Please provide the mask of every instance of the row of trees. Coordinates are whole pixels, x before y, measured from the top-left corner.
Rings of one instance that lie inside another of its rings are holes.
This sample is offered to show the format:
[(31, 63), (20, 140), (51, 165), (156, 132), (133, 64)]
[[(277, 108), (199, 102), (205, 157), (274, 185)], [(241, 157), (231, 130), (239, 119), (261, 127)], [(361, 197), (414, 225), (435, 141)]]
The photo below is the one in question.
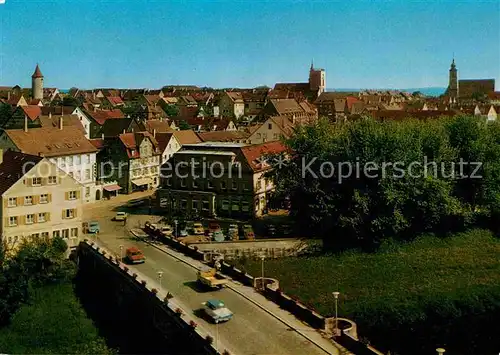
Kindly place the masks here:
[(376, 248), (386, 238), (409, 240), (424, 232), (444, 234), (464, 229), (474, 224), (494, 221), (500, 214), (500, 122), (488, 122), (473, 116), (461, 116), (423, 122), (410, 119), (398, 122), (378, 122), (368, 118), (341, 125), (331, 124), (321, 119), (316, 125), (299, 127), (293, 136), (285, 142), (293, 153), (287, 163), (276, 165), (270, 175), (277, 185), (277, 194), (291, 201), (291, 213), (306, 235), (323, 238), (325, 246), (331, 248), (358, 247), (370, 249)]

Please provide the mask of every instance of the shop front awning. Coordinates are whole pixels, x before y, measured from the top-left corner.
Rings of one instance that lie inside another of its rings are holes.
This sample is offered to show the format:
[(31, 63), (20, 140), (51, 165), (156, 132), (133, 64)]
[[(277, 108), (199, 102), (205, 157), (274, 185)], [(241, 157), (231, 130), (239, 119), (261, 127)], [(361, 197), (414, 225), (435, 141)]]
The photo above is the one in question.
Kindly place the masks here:
[(137, 186), (141, 186), (151, 184), (153, 180), (150, 178), (139, 178), (141, 179), (132, 180), (132, 183)]
[(108, 185), (103, 187), (103, 189), (109, 192), (113, 192), (116, 191), (121, 190), (121, 187), (118, 185), (114, 184), (112, 185)]

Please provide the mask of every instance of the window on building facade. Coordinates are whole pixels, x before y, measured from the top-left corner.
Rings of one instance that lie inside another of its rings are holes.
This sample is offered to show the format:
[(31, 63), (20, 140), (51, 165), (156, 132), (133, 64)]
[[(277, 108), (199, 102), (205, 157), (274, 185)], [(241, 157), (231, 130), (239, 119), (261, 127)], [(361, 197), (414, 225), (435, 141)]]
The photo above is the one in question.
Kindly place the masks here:
[(232, 189), (235, 190), (237, 189), (237, 182), (236, 181), (232, 181)]
[(248, 212), (249, 210), (249, 203), (245, 201), (242, 202), (242, 206), (241, 210), (245, 212)]
[(222, 201), (222, 207), (221, 205), (222, 210), (228, 210), (229, 208), (229, 201), (225, 200)]
[(35, 186), (41, 186), (42, 182), (42, 178), (40, 177), (36, 177), (32, 179), (32, 185)]
[(42, 203), (48, 203), (48, 194), (41, 194), (40, 197), (39, 202)]
[(70, 191), (69, 194), (69, 199), (72, 200), (78, 199), (77, 198), (77, 191)]
[(187, 200), (180, 200), (180, 209), (183, 210), (187, 209)]
[(203, 201), (202, 204), (202, 208), (204, 211), (208, 211), (209, 209), (209, 201)]
[(34, 222), (34, 214), (30, 214), (26, 215), (26, 224), (33, 224)]
[(76, 165), (80, 165), (81, 164), (81, 160), (80, 156), (76, 156), (75, 159), (75, 163)]
[(25, 196), (24, 199), (24, 205), (32, 205), (33, 203), (33, 196)]
[(64, 213), (64, 217), (67, 219), (75, 218), (74, 217), (75, 214), (73, 209), (66, 209)]
[(271, 130), (272, 130), (272, 125), (270, 122), (268, 125), (268, 129)]
[(212, 181), (208, 180), (207, 181), (207, 188), (212, 189), (214, 187)]
[(69, 174), (68, 175), (73, 178), (74, 177), (74, 173), (73, 172), (69, 172)]
[(66, 229), (62, 230), (62, 238), (66, 239), (69, 238), (69, 229)]
[(12, 197), (8, 199), (8, 207), (16, 207), (17, 205), (17, 199), (16, 197)]
[(48, 183), (51, 184), (56, 184), (57, 182), (57, 177), (55, 176), (49, 176), (48, 179)]
[(198, 188), (198, 183), (196, 179), (193, 179), (192, 183), (192, 187), (194, 188)]
[(72, 228), (71, 231), (71, 237), (78, 237), (78, 228)]
[(90, 187), (86, 187), (85, 190), (85, 196), (88, 197), (90, 196)]
[(91, 155), (89, 154), (88, 153), (86, 157), (87, 159), (86, 158), (87, 163), (90, 163), (91, 161)]
[(69, 166), (73, 166), (73, 161), (72, 157), (66, 157), (66, 164)]
[(226, 181), (221, 181), (221, 189), (224, 190), (227, 188)]
[(181, 178), (180, 181), (181, 187), (185, 187), (186, 185), (186, 180), (185, 178)]
[(31, 238), (34, 239), (38, 239), (40, 235), (39, 233), (33, 233), (32, 235), (31, 233)]
[(37, 221), (40, 223), (42, 223), (46, 221), (46, 217), (45, 213), (38, 213), (38, 217)]
[(91, 173), (90, 169), (86, 169), (85, 172), (85, 179), (87, 180), (91, 179)]
[(12, 216), (10, 217), (9, 218), (9, 226), (17, 226), (18, 224), (18, 217), (16, 216)]
[(49, 236), (49, 232), (42, 232), (42, 235), (41, 233), (42, 238), (48, 238)]
[(197, 200), (192, 200), (192, 210), (197, 211), (198, 209), (199, 201)]
[(53, 232), (52, 234), (53, 238), (60, 237), (60, 231), (58, 230), (54, 231)]

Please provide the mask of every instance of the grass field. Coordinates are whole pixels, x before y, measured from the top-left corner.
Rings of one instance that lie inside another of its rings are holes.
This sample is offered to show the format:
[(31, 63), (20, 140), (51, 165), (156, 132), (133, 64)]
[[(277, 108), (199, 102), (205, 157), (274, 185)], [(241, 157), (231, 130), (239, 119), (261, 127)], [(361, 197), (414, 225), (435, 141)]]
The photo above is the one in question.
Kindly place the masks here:
[[(500, 242), (489, 231), (474, 230), (446, 239), (440, 239), (433, 237), (423, 237), (405, 245), (387, 245), (375, 254), (352, 252), (334, 255), (292, 258), (265, 261), (265, 274), (278, 279), (283, 292), (295, 297), (324, 315), (334, 315), (334, 307), (333, 290), (341, 293), (339, 301), (339, 316), (346, 316), (370, 325), (379, 325), (389, 320), (404, 324), (426, 319), (430, 308), (444, 316), (459, 314), (463, 307), (472, 307), (479, 312), (492, 307), (500, 307)], [(261, 262), (257, 260), (241, 260), (237, 265), (253, 275), (261, 275)]]
[(71, 284), (63, 284), (59, 285), (47, 286), (34, 291), (31, 304), (23, 306), (15, 315), (11, 324), (7, 327), (0, 329), (0, 349), (2, 353), (15, 354), (110, 354), (114, 353), (108, 349), (104, 341), (99, 335), (91, 320), (87, 318), (86, 314), (75, 295)]

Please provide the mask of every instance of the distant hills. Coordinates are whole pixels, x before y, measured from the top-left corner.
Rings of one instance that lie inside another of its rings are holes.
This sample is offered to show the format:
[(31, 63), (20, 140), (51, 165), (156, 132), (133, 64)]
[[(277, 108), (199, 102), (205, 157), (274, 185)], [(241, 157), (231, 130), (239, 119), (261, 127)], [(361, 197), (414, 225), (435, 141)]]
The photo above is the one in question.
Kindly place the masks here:
[[(372, 89), (375, 90), (394, 90), (408, 92), (413, 93), (411, 92), (419, 91), (423, 94), (427, 96), (438, 96), (444, 93), (446, 89), (445, 87), (426, 87), (422, 88), (415, 88), (393, 89)], [(339, 92), (354, 91), (359, 91), (364, 90), (366, 89), (356, 88), (330, 88), (326, 90), (329, 91), (335, 91)]]

